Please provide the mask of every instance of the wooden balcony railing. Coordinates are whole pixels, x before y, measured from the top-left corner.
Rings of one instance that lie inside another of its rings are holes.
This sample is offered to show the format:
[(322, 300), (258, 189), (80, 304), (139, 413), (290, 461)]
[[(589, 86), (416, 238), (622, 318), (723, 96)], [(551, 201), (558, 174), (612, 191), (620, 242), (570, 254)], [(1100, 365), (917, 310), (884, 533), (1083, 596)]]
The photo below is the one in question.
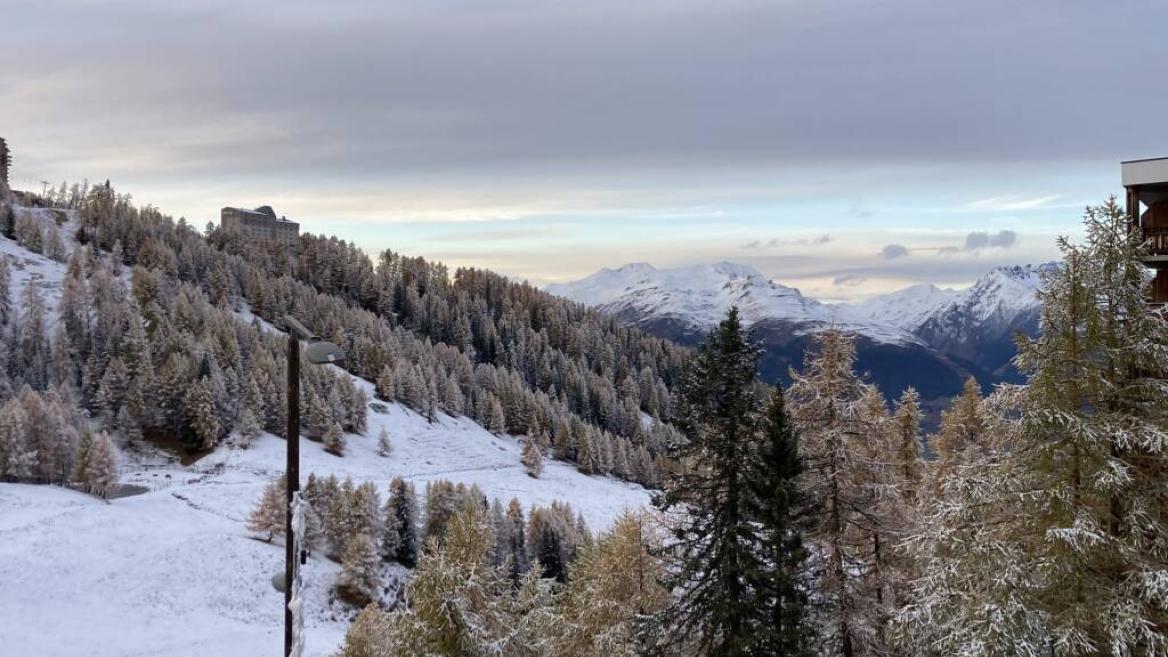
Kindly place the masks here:
[(1150, 255), (1168, 255), (1168, 227), (1144, 227), (1143, 232), (1144, 236), (1147, 241), (1147, 247)]

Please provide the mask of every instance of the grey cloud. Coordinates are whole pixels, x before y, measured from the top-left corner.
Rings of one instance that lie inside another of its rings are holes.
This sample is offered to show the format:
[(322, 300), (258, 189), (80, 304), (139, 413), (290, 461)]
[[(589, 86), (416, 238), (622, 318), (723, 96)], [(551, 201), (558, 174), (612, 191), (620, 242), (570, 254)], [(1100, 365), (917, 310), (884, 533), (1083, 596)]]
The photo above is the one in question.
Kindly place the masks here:
[(883, 259), (892, 260), (898, 258), (904, 257), (909, 255), (909, 251), (907, 247), (899, 244), (888, 244), (881, 250), (880, 255)]
[(816, 246), (826, 244), (832, 241), (832, 236), (829, 234), (823, 234), (818, 236), (810, 238), (787, 239), (777, 238), (772, 238), (766, 241), (760, 240), (754, 240), (743, 244), (738, 248), (745, 249), (750, 249), (771, 248), (785, 246)]
[[(737, 0), (712, 11), (699, 0), (660, 0), (645, 2), (540, 3), (514, 0), (498, 3), (255, 2), (156, 3), (145, 0), (72, 5), (64, 22), (58, 4), (17, 0), (4, 10), (14, 29), (0, 43), (0, 61), (21, 62), (0, 72), (0, 106), (5, 107), (5, 127), (34, 142), (49, 141), (122, 165), (128, 158), (167, 163), (167, 168), (210, 175), (342, 175), (380, 178), (490, 171), (497, 176), (532, 170), (618, 177), (621, 170), (727, 170), (914, 161), (998, 162), (1025, 159), (1109, 159), (1147, 146), (1143, 126), (1159, 121), (1168, 88), (1142, 83), (1159, 75), (1161, 30), (1168, 8), (1146, 4), (1070, 3), (1054, 0), (947, 3), (911, 0), (873, 5), (857, 0), (801, 3)], [(1112, 94), (1082, 94), (1084, 76), (1111, 81)], [(1098, 30), (1103, 23), (1128, 26), (1123, 32)]]
[(833, 279), (833, 285), (839, 287), (854, 287), (863, 284), (867, 279), (866, 277), (852, 274), (848, 274), (844, 275), (838, 276)]
[(1008, 230), (1002, 230), (996, 233), (982, 232), (972, 232), (967, 235), (962, 250), (969, 251), (975, 251), (987, 248), (1009, 248), (1015, 244), (1017, 240), (1017, 235), (1014, 231)]

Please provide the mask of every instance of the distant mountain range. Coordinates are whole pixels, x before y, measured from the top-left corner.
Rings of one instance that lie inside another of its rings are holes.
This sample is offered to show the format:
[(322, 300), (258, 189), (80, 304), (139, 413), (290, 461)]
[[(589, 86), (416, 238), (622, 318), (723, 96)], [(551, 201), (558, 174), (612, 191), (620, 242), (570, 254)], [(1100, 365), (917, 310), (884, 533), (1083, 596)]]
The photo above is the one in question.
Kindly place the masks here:
[(974, 375), (985, 389), (998, 382), (1019, 380), (1012, 363), (1015, 333), (1037, 334), (1039, 314), (1038, 292), (1041, 274), (1057, 263), (994, 268), (965, 290), (952, 290), (922, 284), (853, 304), (827, 304), (802, 295), (798, 289), (773, 282), (752, 266), (725, 262), (659, 270), (643, 262), (603, 270), (579, 281), (548, 286), (547, 291), (612, 314), (625, 323), (685, 344), (695, 344), (724, 317), (729, 307), (737, 305), (745, 322), (766, 349), (760, 372), (767, 381), (787, 381), (789, 366), (800, 366), (812, 334), (833, 327), (857, 334), (857, 366), (892, 399), (909, 386), (914, 386), (934, 411), (958, 393), (966, 376)]

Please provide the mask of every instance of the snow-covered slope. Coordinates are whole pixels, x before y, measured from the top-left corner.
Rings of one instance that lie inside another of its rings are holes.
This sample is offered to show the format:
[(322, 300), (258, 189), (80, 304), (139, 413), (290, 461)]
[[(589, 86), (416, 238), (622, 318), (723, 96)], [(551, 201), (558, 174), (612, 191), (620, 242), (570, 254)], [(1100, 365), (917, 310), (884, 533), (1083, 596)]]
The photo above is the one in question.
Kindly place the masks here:
[(861, 324), (875, 324), (895, 326), (904, 330), (913, 332), (940, 308), (952, 303), (962, 296), (961, 292), (951, 289), (941, 288), (931, 284), (920, 284), (853, 304), (839, 304), (840, 313)]
[[(283, 472), (286, 442), (266, 433), (246, 449), (226, 446), (190, 466), (181, 466), (159, 451), (121, 452), (121, 482), (141, 485), (147, 492), (106, 503), (80, 493), (55, 487), (0, 483), (0, 655), (126, 657), (159, 655), (245, 657), (280, 654), (283, 638), (282, 594), (272, 588), (271, 577), (283, 569), (284, 547), (256, 540), (244, 525), (265, 484)], [(375, 482), (384, 497), (389, 479), (400, 474), (421, 487), (435, 478), (480, 485), (488, 497), (517, 498), (527, 507), (563, 499), (578, 508), (593, 529), (605, 529), (623, 509), (646, 505), (649, 493), (642, 487), (608, 478), (584, 475), (565, 463), (548, 460), (538, 480), (528, 476), (520, 463), (520, 444), (515, 437), (493, 435), (471, 420), (440, 415), (434, 424), (398, 404), (377, 404), (369, 411), (366, 435), (349, 435), (344, 458), (325, 453), (320, 444), (305, 440), (301, 442), (302, 472)], [(305, 565), (307, 656), (332, 655), (344, 635), (352, 610), (329, 600), (338, 565), (316, 554)], [(14, 269), (13, 294), (34, 277), (42, 286), (49, 306), (56, 307), (65, 266), (24, 250), (12, 241), (0, 237), (0, 253), (24, 267)], [(383, 427), (387, 429), (394, 449), (388, 458), (375, 453), (376, 438)], [(402, 570), (387, 566), (387, 578), (400, 577)], [(372, 396), (373, 386), (365, 380), (354, 380)]]

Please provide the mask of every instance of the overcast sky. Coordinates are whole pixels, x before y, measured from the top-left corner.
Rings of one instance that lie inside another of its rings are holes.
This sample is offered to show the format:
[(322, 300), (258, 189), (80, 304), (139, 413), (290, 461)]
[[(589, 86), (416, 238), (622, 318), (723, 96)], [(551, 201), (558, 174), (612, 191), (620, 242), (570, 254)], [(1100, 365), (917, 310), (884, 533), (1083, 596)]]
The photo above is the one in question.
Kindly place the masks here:
[(485, 266), (539, 283), (577, 278), (601, 267), (642, 260), (658, 266), (727, 260), (754, 264), (775, 279), (826, 299), (856, 298), (922, 281), (961, 286), (992, 266), (1053, 259), (1055, 235), (1077, 233), (1082, 206), (1119, 192), (1119, 160), (1168, 154), (1165, 126), (1168, 4), (1160, 0), (792, 1), (694, 0), (434, 0), (423, 2), (94, 0), (85, 2), (3, 0), (0, 52), (0, 133), (15, 151), (14, 186), (39, 189), (41, 180), (112, 180), (117, 189), (202, 226), (225, 205), (271, 205), (310, 231), (336, 234), (374, 252), (386, 248), (461, 265)]

